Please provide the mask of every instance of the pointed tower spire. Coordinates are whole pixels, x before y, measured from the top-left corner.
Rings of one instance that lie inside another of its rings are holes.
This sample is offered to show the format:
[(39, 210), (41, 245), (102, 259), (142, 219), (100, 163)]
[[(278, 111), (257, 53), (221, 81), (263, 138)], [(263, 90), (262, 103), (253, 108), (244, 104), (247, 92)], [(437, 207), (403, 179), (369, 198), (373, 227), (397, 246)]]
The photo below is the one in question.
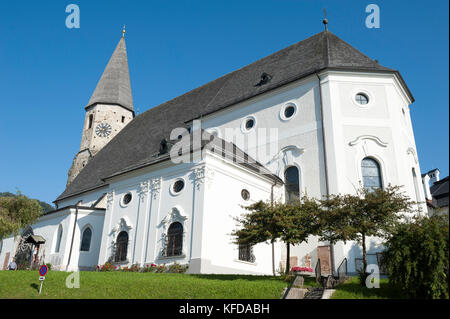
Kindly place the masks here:
[(130, 79), (127, 56), (124, 34), (125, 34), (125, 26), (122, 32), (122, 36), (102, 75), (92, 95), (86, 108), (98, 103), (111, 104), (119, 105), (134, 112), (131, 87)]

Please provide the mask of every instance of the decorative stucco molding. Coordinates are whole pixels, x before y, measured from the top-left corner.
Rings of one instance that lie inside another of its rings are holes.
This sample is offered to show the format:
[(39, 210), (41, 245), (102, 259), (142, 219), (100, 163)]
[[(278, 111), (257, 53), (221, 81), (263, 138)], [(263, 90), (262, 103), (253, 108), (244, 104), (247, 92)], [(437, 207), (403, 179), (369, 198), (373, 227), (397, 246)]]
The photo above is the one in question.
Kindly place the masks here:
[(161, 178), (152, 178), (149, 185), (151, 193), (153, 194), (153, 198), (156, 199), (160, 192), (161, 186)]
[(387, 147), (388, 143), (386, 142), (381, 141), (378, 137), (370, 135), (361, 135), (354, 140), (350, 142), (349, 143), (350, 146), (354, 146), (359, 144), (360, 143), (365, 140), (371, 140), (375, 142), (382, 147)]
[(211, 186), (214, 175), (214, 171), (206, 166), (202, 166), (194, 169), (191, 178), (195, 186), (198, 190), (200, 187), (200, 185), (205, 183), (205, 181), (209, 188)]
[(114, 190), (113, 190), (109, 192), (108, 191), (106, 200), (107, 202), (107, 208), (108, 210), (111, 209), (112, 205), (114, 201)]
[(141, 200), (144, 201), (148, 193), (149, 189), (149, 181), (147, 180), (142, 182), (141, 182), (139, 186), (138, 193)]
[(408, 147), (406, 152), (408, 156), (409, 155), (412, 155), (416, 164), (418, 163), (418, 160), (416, 152), (414, 149), (415, 148), (409, 147)]
[(295, 145), (290, 145), (284, 147), (265, 164), (266, 167), (272, 167), (273, 171), (275, 171), (277, 175), (281, 175), (283, 169), (293, 164), (296, 158), (297, 158), (305, 152), (305, 149), (299, 147)]
[(183, 241), (182, 248), (184, 257), (185, 243), (184, 237), (185, 231), (185, 222), (187, 218), (182, 212), (181, 208), (175, 205), (171, 210), (165, 217), (157, 227), (162, 228), (161, 233), (160, 242), (161, 244), (158, 258), (162, 258), (166, 256), (167, 240), (167, 231), (169, 227), (172, 223), (177, 222), (181, 223), (183, 227)]

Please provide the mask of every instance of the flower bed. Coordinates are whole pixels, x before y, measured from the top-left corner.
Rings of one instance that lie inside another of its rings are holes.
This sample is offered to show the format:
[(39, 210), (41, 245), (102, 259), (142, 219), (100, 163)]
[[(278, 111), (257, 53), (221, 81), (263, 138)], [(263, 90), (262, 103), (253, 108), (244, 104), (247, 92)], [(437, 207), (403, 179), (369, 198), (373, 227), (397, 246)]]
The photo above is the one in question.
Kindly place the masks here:
[(312, 276), (313, 270), (313, 269), (309, 267), (292, 267), (291, 272), (296, 273), (300, 273), (311, 274)]
[(161, 265), (157, 265), (153, 263), (145, 265), (144, 267), (140, 267), (139, 264), (134, 264), (129, 267), (127, 266), (124, 267), (116, 266), (109, 262), (108, 262), (103, 265), (96, 265), (96, 271), (101, 272), (119, 271), (122, 272), (142, 272), (165, 273), (184, 273), (188, 270), (188, 265), (181, 265), (175, 262), (175, 263), (168, 266), (164, 265), (166, 264)]

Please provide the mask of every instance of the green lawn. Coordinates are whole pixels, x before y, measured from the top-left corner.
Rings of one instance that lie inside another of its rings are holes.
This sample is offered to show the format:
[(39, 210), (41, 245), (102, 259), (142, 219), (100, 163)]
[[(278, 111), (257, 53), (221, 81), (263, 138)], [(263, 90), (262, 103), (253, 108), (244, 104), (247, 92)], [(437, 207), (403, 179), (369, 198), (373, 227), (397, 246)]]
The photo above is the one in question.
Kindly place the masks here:
[(380, 288), (372, 288), (370, 289), (366, 287), (361, 285), (357, 277), (353, 277), (344, 283), (336, 287), (336, 290), (330, 299), (402, 299), (401, 294), (396, 291), (389, 286), (388, 279), (380, 279)]
[(267, 298), (280, 299), (284, 289), (288, 284), (279, 277), (265, 276), (230, 275), (198, 275), (159, 273), (96, 272), (80, 272), (80, 288), (67, 288), (65, 284), (67, 276), (71, 273), (56, 271), (49, 271), (44, 282), (41, 296), (38, 292), (40, 283), (38, 271), (0, 271), (0, 298), (39, 298), (62, 299), (93, 298), (167, 298), (171, 299), (180, 298), (193, 299), (198, 298), (219, 299), (226, 298), (250, 299)]

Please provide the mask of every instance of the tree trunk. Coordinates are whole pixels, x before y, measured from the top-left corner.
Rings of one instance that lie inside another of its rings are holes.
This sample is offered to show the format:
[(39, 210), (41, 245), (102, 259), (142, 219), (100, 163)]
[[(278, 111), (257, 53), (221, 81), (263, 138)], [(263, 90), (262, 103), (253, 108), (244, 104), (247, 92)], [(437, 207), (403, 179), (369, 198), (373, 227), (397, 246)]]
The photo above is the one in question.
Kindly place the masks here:
[(289, 274), (290, 268), (290, 245), (291, 244), (287, 243), (286, 250), (286, 265), (285, 274)]
[(367, 259), (366, 244), (366, 240), (365, 235), (366, 234), (362, 233), (362, 239), (363, 257), (363, 272), (366, 273), (367, 271)]
[(275, 267), (275, 259), (274, 254), (275, 256), (274, 249), (274, 243), (273, 241), (271, 242), (272, 248), (272, 264), (273, 276), (277, 275), (276, 274)]

